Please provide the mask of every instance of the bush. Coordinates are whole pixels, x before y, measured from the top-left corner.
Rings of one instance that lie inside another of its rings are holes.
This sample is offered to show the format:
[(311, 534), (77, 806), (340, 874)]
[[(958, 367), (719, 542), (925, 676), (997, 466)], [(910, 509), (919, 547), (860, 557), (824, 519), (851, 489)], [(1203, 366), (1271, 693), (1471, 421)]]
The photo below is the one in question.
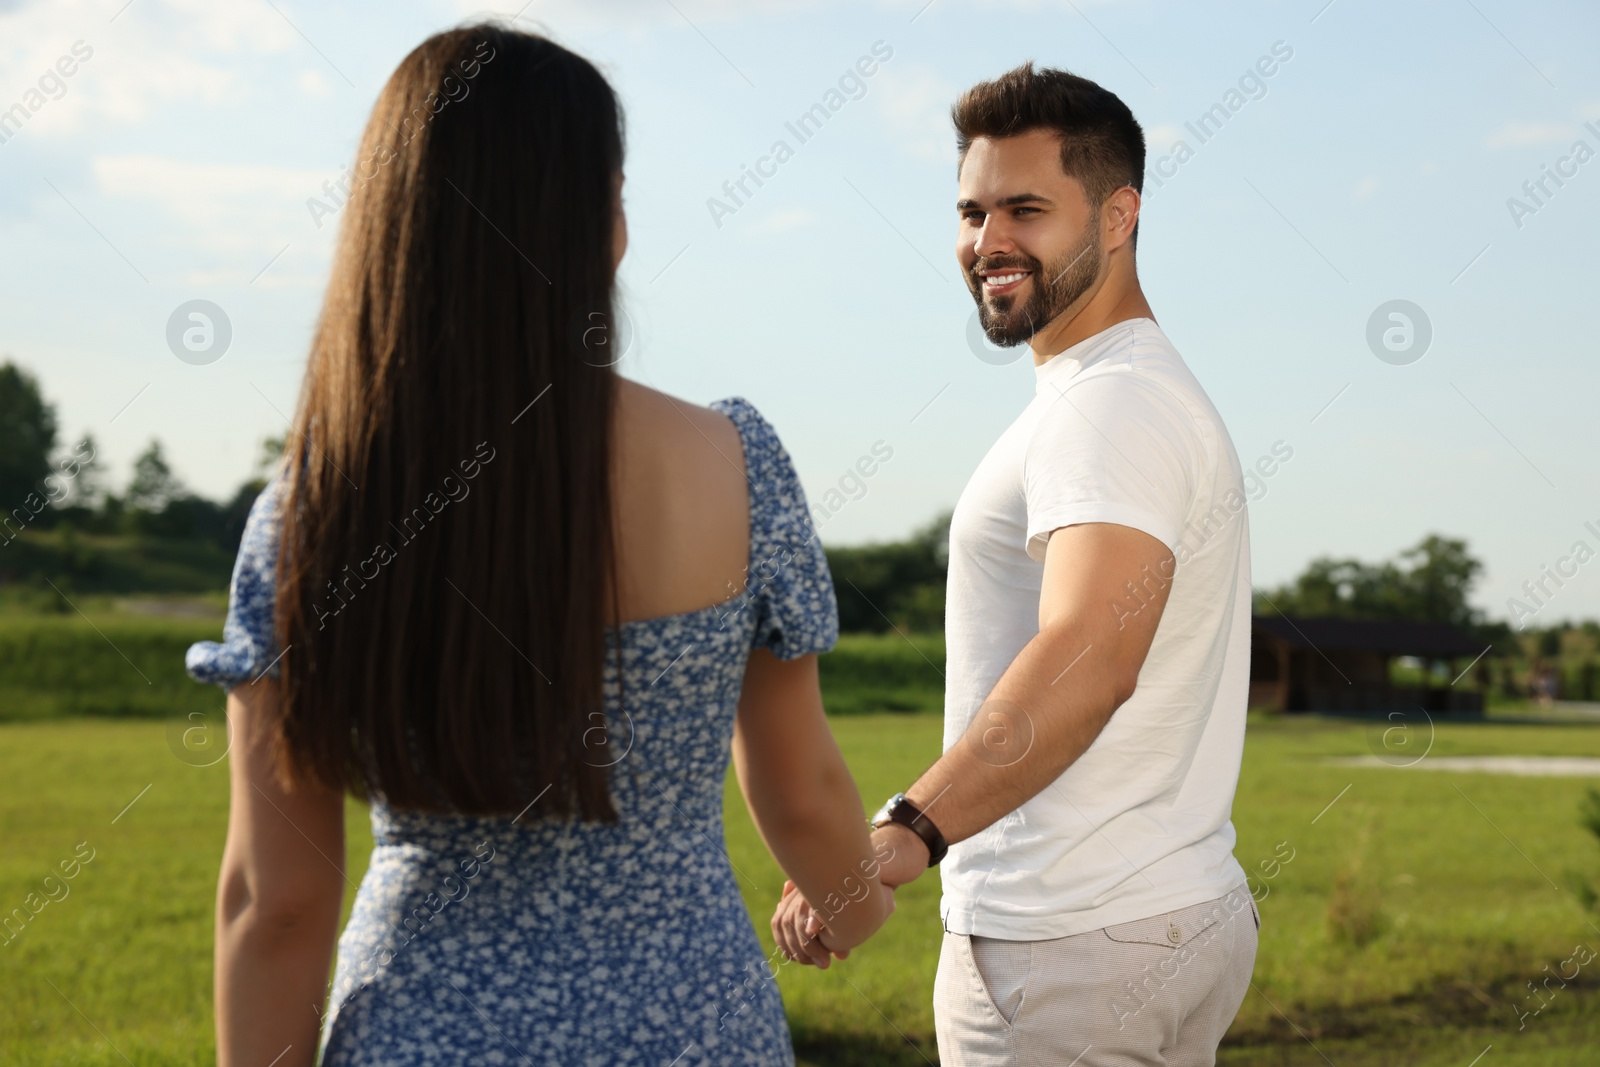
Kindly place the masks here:
[(52, 530), (28, 530), (5, 546), (6, 554), (0, 561), (0, 585), (34, 587), (48, 591), (51, 581), (76, 599), (79, 593), (208, 593), (228, 587), (237, 550), (216, 544), (119, 535), (111, 536), (88, 533), (69, 523)]
[(918, 531), (906, 541), (826, 550), (836, 592), (841, 628), (846, 633), (888, 633), (896, 627), (907, 632), (935, 632), (943, 629), (948, 551), (949, 514), (943, 515)]
[[(1569, 885), (1579, 902), (1586, 911), (1600, 912), (1600, 893), (1581, 872), (1570, 868), (1566, 873)], [(1585, 797), (1580, 806), (1580, 824), (1600, 842), (1600, 792), (1591, 787), (1586, 790)]]
[(909, 637), (896, 633), (880, 634), (844, 634), (835, 649), (819, 658), (824, 707), (830, 715), (851, 715), (885, 711), (900, 712), (942, 712), (944, 693), (944, 642), (942, 636), (916, 635)]
[(1381, 908), (1381, 892), (1367, 874), (1366, 863), (1372, 828), (1370, 819), (1361, 825), (1352, 849), (1337, 868), (1327, 908), (1327, 921), (1331, 940), (1358, 948), (1364, 947), (1377, 939), (1388, 926)]
[[(91, 624), (46, 587), (38, 596), (40, 604), (23, 603), (18, 589), (8, 602), (17, 615), (0, 615), (0, 722), (83, 716), (146, 718), (181, 717), (195, 711), (214, 713), (222, 704), (221, 690), (193, 682), (183, 668), (187, 646), (199, 640), (220, 640), (220, 623), (212, 620), (96, 614)], [(879, 712), (943, 712), (943, 637), (889, 635), (845, 634), (833, 651), (819, 658), (824, 705), (830, 716)]]
[(34, 720), (76, 715), (149, 718), (180, 717), (195, 711), (214, 713), (224, 701), (220, 688), (195, 683), (184, 671), (184, 653), (193, 641), (220, 639), (219, 623), (188, 619), (102, 617), (92, 623), (74, 612), (63, 615), (0, 618), (0, 721)]

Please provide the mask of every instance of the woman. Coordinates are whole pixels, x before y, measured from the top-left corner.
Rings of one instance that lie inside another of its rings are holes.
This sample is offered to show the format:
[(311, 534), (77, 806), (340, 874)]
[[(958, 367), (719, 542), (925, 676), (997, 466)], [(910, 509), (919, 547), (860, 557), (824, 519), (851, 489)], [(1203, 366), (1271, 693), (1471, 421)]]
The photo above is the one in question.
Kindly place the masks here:
[[(777, 860), (809, 900), (847, 900), (820, 938), (822, 959), (862, 942), (892, 911), (892, 894), (879, 884), (859, 796), (823, 719), (815, 660), (838, 633), (832, 586), (792, 464), (769, 424), (740, 398), (699, 408), (619, 378), (606, 354), (615, 269), (624, 251), (621, 114), (611, 88), (588, 62), (539, 37), (487, 23), (433, 36), (405, 59), (385, 86), (366, 130), (284, 465), (253, 508), (238, 559), (224, 641), (190, 649), (190, 673), (229, 688), (233, 787), (215, 930), (219, 1063), (312, 1064), (321, 1032), (325, 1064), (500, 1063), (785, 1064), (793, 1061), (781, 1003), (721, 845), (723, 788), (730, 749), (750, 811)], [(325, 988), (344, 888), (344, 794), (370, 798), (375, 849), (342, 937), (328, 1007)]]

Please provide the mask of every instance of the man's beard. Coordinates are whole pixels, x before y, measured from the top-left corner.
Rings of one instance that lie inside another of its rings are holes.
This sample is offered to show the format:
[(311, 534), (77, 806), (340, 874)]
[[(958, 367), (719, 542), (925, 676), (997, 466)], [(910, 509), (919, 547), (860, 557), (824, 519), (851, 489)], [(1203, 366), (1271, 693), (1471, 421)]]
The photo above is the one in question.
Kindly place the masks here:
[[(1092, 287), (1099, 277), (1101, 247), (1098, 230), (1091, 226), (1081, 245), (1045, 267), (1038, 259), (1020, 255), (980, 258), (968, 272), (969, 289), (977, 302), (980, 322), (990, 342), (1001, 347), (1011, 347), (1027, 341), (1060, 315)], [(1006, 295), (989, 302), (983, 297), (980, 270), (1003, 270), (1007, 268), (1031, 271), (1032, 292), (1026, 303), (1016, 308), (1016, 296)]]

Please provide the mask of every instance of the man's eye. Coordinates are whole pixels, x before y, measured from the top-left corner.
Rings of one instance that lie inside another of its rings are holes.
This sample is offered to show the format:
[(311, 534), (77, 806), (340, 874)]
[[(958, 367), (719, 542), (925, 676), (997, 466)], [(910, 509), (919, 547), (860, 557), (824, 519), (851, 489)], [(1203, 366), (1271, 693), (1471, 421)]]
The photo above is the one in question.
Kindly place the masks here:
[(1016, 209), (1015, 214), (1020, 215), (1027, 213), (1038, 213), (1039, 209), (1032, 207), (1020, 207)]
[(968, 221), (980, 221), (984, 218), (984, 213), (976, 211), (971, 211), (963, 213), (962, 218)]

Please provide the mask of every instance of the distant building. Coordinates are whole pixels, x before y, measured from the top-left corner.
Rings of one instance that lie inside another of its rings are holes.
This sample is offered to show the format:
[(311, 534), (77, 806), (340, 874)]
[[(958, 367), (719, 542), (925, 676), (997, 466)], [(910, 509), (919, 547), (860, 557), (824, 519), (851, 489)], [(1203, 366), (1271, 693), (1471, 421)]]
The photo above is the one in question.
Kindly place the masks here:
[[(1484, 711), (1484, 645), (1450, 624), (1257, 615), (1252, 617), (1253, 633), (1249, 696), (1250, 707), (1276, 711), (1344, 711), (1367, 712), (1416, 711), (1480, 714)], [(1451, 679), (1470, 669), (1473, 673), (1453, 684), (1424, 682), (1423, 686), (1398, 686), (1391, 683), (1390, 662), (1401, 656), (1417, 657), (1425, 663), (1447, 662)], [(1469, 688), (1475, 675), (1480, 684)]]

